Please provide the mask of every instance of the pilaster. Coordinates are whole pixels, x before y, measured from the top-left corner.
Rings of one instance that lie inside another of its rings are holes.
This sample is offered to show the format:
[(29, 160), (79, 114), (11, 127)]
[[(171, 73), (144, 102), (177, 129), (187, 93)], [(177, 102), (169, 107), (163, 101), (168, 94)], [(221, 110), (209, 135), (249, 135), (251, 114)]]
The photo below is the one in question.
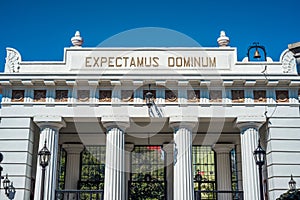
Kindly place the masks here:
[(166, 155), (166, 168), (167, 189), (167, 200), (172, 200), (174, 199), (173, 194), (173, 187), (174, 167), (173, 169), (174, 163), (174, 144), (172, 143), (166, 143), (168, 144), (163, 144), (163, 149)]
[(67, 153), (66, 166), (65, 185), (65, 189), (77, 189), (77, 185), (79, 180), (80, 174), (80, 154), (83, 150), (84, 148), (83, 144), (63, 144), (62, 147)]
[(125, 146), (125, 174), (126, 172), (125, 179), (125, 185), (126, 199), (128, 199), (128, 195), (129, 195), (128, 193), (129, 189), (128, 187), (128, 183), (130, 179), (131, 169), (130, 165), (131, 163), (131, 152), (132, 152), (134, 148), (134, 144), (130, 143), (126, 143)]
[[(217, 175), (218, 179), (217, 180), (217, 187), (218, 191), (231, 191), (232, 189), (231, 176), (230, 151), (234, 148), (234, 144), (215, 144), (213, 147), (216, 153), (217, 161)], [(227, 200), (232, 200), (232, 194), (228, 193), (221, 193), (219, 194), (218, 195), (218, 199)]]

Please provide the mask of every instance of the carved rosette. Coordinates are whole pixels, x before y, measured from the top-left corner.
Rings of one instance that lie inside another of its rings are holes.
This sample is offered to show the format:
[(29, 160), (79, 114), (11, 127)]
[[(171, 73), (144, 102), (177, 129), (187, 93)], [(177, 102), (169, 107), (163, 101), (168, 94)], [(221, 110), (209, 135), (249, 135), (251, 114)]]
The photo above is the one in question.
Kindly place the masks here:
[(10, 101), (15, 102), (24, 102), (24, 90), (12, 90), (12, 100)]
[(200, 91), (198, 90), (188, 90), (187, 93), (187, 99), (188, 97), (187, 101), (190, 102), (199, 102), (200, 100)]
[(6, 48), (7, 56), (6, 55), (5, 71), (7, 71), (13, 73), (19, 72), (20, 67), (21, 57), (20, 53), (16, 50), (12, 48)]
[(244, 90), (234, 90), (230, 91), (232, 92), (232, 102), (235, 103), (243, 103), (245, 101), (244, 94)]
[(100, 90), (99, 93), (99, 102), (111, 102), (112, 92), (111, 90)]
[(212, 90), (210, 91), (209, 92), (209, 96), (210, 102), (222, 102), (222, 91), (220, 90)]
[(56, 93), (55, 102), (67, 102), (68, 100), (68, 90), (56, 90)]
[(172, 102), (177, 102), (178, 100), (177, 95), (178, 97), (178, 93), (177, 91), (169, 90), (165, 90), (165, 102), (169, 103)]
[(46, 90), (34, 90), (34, 102), (45, 102), (46, 100)]
[(254, 102), (260, 102), (264, 103), (262, 102), (267, 102), (266, 93), (266, 91), (264, 90), (258, 90), (254, 91)]
[(77, 100), (80, 102), (85, 102), (89, 101), (90, 93), (90, 91), (88, 90), (78, 90), (77, 93)]
[(276, 102), (278, 103), (282, 103), (289, 102), (289, 98), (288, 91), (286, 90), (278, 90), (280, 91), (276, 91)]
[(133, 91), (131, 90), (122, 90), (121, 93), (121, 98), (122, 102), (133, 102), (134, 100), (133, 95)]

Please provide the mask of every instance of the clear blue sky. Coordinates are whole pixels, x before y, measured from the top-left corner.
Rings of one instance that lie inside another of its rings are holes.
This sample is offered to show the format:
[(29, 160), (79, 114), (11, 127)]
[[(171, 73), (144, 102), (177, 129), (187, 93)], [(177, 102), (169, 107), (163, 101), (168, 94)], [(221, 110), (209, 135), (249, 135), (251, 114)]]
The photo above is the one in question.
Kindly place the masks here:
[(238, 55), (239, 61), (246, 55), (248, 46), (257, 41), (266, 47), (268, 56), (278, 61), (282, 51), (287, 48), (288, 44), (300, 41), (299, 11), (300, 5), (300, 0), (287, 0), (283, 1), (259, 0), (246, 1), (236, 0), (229, 1), (210, 0), (202, 1), (198, 0), (172, 1), (153, 0), (149, 1), (141, 0), (117, 1), (113, 0), (105, 1), (101, 0), (95, 1), (88, 0), (82, 1), (71, 0), (60, 1), (54, 0), (50, 1), (46, 0), (17, 0), (13, 1), (3, 0), (0, 4), (0, 71), (2, 71), (5, 63), (6, 47), (16, 48), (21, 54), (23, 60), (63, 60), (63, 48), (70, 46), (70, 39), (74, 34), (76, 30), (80, 30), (85, 40), (84, 46), (93, 47), (110, 37), (121, 32), (135, 28), (148, 27), (160, 27), (175, 30), (187, 35), (195, 40), (203, 46), (217, 46), (216, 40), (219, 36), (220, 30), (225, 30), (231, 41), (230, 46), (238, 47)]

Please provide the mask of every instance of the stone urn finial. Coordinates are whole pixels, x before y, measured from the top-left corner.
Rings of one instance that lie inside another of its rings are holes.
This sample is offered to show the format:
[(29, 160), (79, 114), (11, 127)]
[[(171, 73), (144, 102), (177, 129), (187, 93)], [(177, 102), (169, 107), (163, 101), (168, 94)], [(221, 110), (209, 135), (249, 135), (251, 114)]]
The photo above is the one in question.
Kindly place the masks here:
[(78, 31), (76, 31), (75, 36), (71, 38), (71, 41), (74, 47), (81, 47), (83, 43), (83, 39), (80, 35), (80, 32)]
[(219, 47), (224, 47), (228, 46), (228, 45), (230, 41), (229, 37), (226, 36), (225, 31), (222, 30), (220, 33), (220, 36), (217, 40)]

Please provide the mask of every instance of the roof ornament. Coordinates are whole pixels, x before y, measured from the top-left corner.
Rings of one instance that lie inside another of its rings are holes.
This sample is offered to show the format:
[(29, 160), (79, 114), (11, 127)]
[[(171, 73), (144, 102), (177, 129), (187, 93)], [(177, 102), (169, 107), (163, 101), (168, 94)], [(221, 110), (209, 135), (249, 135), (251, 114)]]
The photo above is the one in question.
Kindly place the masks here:
[(71, 39), (71, 41), (73, 45), (73, 47), (81, 47), (83, 43), (83, 39), (80, 35), (80, 32), (78, 31), (76, 31), (75, 36), (74, 35)]
[(227, 37), (225, 31), (222, 30), (220, 33), (220, 36), (217, 40), (219, 47), (224, 47), (228, 46), (228, 45), (230, 41), (229, 37)]
[(6, 57), (5, 70), (6, 72), (15, 73), (19, 72), (20, 67), (21, 57), (20, 53), (16, 50), (12, 48), (6, 48), (7, 55)]

